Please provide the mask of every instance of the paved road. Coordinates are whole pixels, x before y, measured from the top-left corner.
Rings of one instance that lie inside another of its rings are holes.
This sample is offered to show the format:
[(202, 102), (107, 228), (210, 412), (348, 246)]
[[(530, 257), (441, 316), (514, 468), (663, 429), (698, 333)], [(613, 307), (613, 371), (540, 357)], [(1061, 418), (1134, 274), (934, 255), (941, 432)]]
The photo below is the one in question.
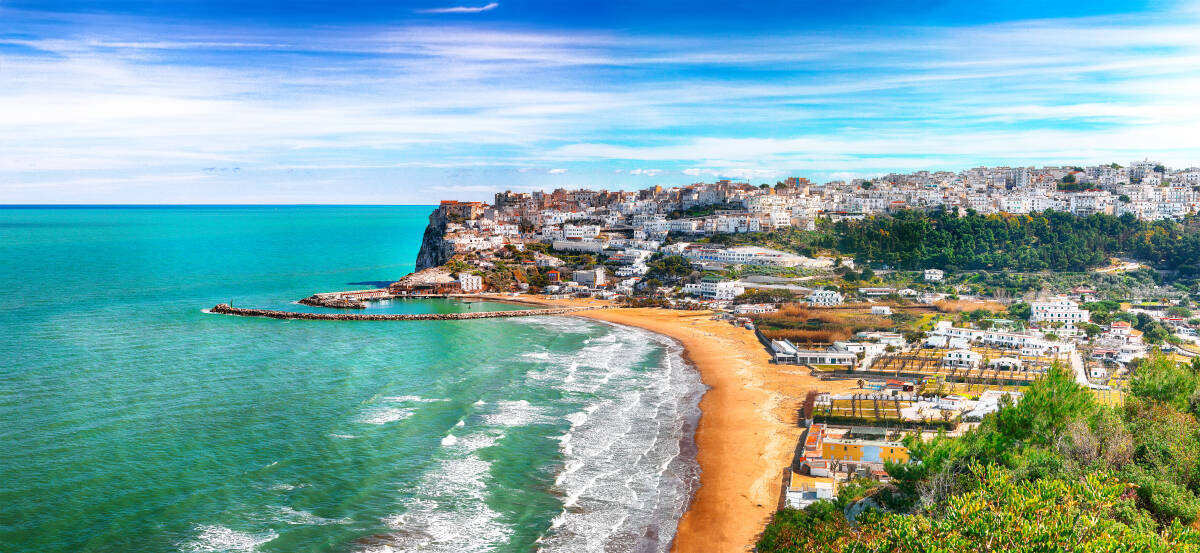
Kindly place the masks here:
[(1070, 364), (1075, 373), (1077, 382), (1086, 388), (1090, 383), (1087, 376), (1081, 354), (1077, 350), (1070, 353)]

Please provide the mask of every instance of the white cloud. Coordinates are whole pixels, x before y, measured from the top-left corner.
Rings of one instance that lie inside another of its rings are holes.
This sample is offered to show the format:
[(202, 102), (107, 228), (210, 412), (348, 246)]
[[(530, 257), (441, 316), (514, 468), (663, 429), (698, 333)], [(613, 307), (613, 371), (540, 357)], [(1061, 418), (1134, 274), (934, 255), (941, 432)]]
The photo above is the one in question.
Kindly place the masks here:
[(779, 170), (771, 169), (736, 167), (728, 167), (726, 168), (692, 168), (681, 170), (682, 174), (694, 177), (709, 177), (747, 180), (765, 178), (773, 178), (782, 173)]
[(428, 9), (414, 10), (418, 13), (431, 14), (445, 14), (468, 13), (478, 13), (492, 10), (499, 7), (499, 3), (494, 2), (478, 7), (458, 6), (445, 8)]
[[(869, 173), (891, 170), (974, 166), (989, 160), (1007, 163), (1121, 161), (1152, 155), (1175, 166), (1200, 163), (1200, 35), (1186, 18), (1122, 18), (1021, 22), (960, 28), (899, 28), (864, 39), (860, 31), (822, 31), (801, 42), (785, 36), (714, 41), (704, 36), (639, 36), (597, 32), (572, 33), (446, 26), (325, 28), (298, 33), (282, 29), (213, 29), (132, 21), (79, 35), (36, 38), (38, 33), (15, 32), (0, 42), (24, 47), (6, 50), (0, 100), (0, 184), (28, 184), (30, 173), (67, 170), (79, 182), (163, 174), (188, 174), (208, 166), (237, 166), (262, 172), (314, 170), (356, 186), (354, 172), (402, 167), (438, 170), (439, 185), (453, 186), (452, 168), (496, 168), (495, 174), (518, 182), (562, 174), (570, 167), (573, 181), (594, 173), (612, 180), (613, 165), (663, 167), (693, 177), (774, 178), (806, 171)], [(624, 174), (653, 177), (670, 173), (638, 167)]]

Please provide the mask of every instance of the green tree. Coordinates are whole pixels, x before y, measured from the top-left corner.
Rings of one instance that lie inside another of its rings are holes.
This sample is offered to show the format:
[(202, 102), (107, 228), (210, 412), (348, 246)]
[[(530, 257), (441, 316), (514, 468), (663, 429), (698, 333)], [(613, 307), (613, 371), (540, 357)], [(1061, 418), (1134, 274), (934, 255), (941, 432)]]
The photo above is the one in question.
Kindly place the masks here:
[(999, 466), (975, 464), (962, 477), (975, 482), (972, 491), (954, 495), (938, 509), (913, 515), (869, 512), (858, 518), (854, 529), (832, 509), (812, 506), (804, 512), (786, 510), (777, 515), (760, 539), (755, 550), (761, 553), (827, 552), (832, 553), (946, 553), (964, 551), (1019, 553), (1065, 552), (1118, 553), (1129, 551), (1156, 553), (1200, 551), (1200, 533), (1175, 521), (1160, 532), (1120, 521), (1121, 516), (1134, 508), (1128, 497), (1132, 486), (1107, 473), (1093, 473), (1074, 479), (1023, 480)]
[(1008, 307), (1008, 316), (1014, 320), (1027, 321), (1031, 314), (1031, 306), (1027, 303), (1014, 303)]
[(1139, 397), (1163, 403), (1181, 411), (1187, 411), (1190, 407), (1189, 401), (1200, 387), (1200, 357), (1188, 364), (1177, 363), (1163, 353), (1154, 353), (1140, 360), (1134, 369), (1135, 374), (1130, 384), (1130, 392)]

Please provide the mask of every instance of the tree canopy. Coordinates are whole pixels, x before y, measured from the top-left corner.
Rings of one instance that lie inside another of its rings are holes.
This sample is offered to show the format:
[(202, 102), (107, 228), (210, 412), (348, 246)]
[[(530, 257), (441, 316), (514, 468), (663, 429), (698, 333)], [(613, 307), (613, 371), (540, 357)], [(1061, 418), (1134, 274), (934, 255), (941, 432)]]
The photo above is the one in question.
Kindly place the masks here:
[[(802, 511), (786, 509), (777, 514), (758, 542), (759, 553), (839, 552), (915, 552), (996, 551), (1014, 552), (1095, 551), (1200, 552), (1200, 421), (1200, 362), (1180, 364), (1156, 352), (1138, 365), (1124, 406), (1114, 408), (1097, 404), (1089, 390), (1076, 384), (1070, 372), (1056, 366), (1028, 388), (1019, 403), (1006, 405), (959, 438), (906, 439), (913, 463), (886, 465), (893, 482), (866, 490), (860, 483), (836, 504), (821, 501)], [(866, 495), (885, 510), (862, 513), (850, 524), (841, 508)]]

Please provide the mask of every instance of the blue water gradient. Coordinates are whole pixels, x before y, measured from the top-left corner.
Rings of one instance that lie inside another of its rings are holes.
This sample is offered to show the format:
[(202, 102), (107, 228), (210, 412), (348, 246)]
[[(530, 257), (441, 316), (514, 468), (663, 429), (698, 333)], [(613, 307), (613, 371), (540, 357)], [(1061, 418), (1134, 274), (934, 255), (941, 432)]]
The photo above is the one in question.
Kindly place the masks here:
[[(284, 309), (313, 292), (373, 287), (411, 271), (429, 207), (198, 206), (172, 208), (0, 209), (0, 536), (0, 550), (8, 552), (315, 551), (478, 551), (583, 550), (581, 546), (663, 550), (695, 479), (695, 463), (686, 455), (701, 385), (679, 359), (677, 346), (646, 333), (569, 318), (415, 322), (278, 321), (203, 314), (202, 309), (220, 302)], [(423, 311), (463, 308), (443, 302), (396, 302), (392, 309)]]

